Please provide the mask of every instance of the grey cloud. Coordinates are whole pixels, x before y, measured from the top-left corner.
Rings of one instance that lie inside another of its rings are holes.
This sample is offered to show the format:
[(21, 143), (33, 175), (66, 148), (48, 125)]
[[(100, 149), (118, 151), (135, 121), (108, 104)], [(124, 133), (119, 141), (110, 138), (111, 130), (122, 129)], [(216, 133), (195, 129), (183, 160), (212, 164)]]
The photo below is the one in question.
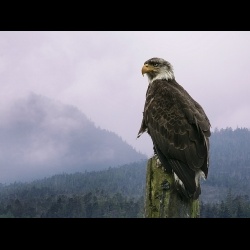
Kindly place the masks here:
[(145, 158), (147, 156), (135, 152), (131, 146), (124, 142), (116, 135), (110, 132), (99, 129), (81, 112), (76, 107), (62, 104), (61, 102), (52, 100), (46, 97), (37, 95), (33, 93), (26, 98), (15, 100), (6, 112), (1, 112), (1, 119), (6, 122), (0, 124), (0, 182), (23, 181), (64, 172), (70, 173), (78, 171), (103, 169), (108, 167), (135, 161)]

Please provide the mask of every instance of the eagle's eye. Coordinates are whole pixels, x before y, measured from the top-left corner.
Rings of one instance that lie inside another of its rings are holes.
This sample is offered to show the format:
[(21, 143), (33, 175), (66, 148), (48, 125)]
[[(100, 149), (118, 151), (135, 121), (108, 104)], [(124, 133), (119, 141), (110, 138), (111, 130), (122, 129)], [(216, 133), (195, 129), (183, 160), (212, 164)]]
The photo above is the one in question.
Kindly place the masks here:
[(153, 66), (156, 67), (160, 64), (157, 63), (153, 63)]

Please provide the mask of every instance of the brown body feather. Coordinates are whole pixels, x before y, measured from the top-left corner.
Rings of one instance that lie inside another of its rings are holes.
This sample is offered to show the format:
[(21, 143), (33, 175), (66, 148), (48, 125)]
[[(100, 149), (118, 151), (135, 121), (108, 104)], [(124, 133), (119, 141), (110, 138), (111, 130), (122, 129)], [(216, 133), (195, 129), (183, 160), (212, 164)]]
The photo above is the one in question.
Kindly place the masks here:
[(196, 174), (201, 170), (207, 179), (208, 171), (209, 149), (210, 123), (202, 107), (188, 94), (186, 90), (173, 79), (168, 80), (162, 79), (151, 82), (147, 90), (142, 122), (138, 137), (145, 131), (151, 136), (155, 150), (163, 166), (169, 171), (173, 171), (183, 183), (185, 188), (180, 192), (184, 192), (186, 197), (197, 199), (200, 193), (200, 184), (195, 181)]

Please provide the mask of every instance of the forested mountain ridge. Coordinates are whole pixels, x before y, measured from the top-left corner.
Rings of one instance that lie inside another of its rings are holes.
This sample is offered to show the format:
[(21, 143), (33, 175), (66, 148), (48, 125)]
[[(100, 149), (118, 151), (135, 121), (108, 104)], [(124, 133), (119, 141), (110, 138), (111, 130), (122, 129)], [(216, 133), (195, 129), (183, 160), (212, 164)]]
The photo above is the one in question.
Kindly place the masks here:
[[(7, 185), (0, 185), (0, 201), (2, 201), (8, 197), (16, 197), (20, 195), (26, 198), (34, 198), (38, 193), (42, 195), (72, 194), (74, 195), (89, 192), (96, 190), (102, 190), (110, 194), (122, 193), (122, 195), (134, 198), (138, 198), (143, 195), (145, 187), (146, 166), (147, 162), (146, 160), (141, 160), (141, 161), (128, 164), (114, 168), (110, 168), (100, 171), (85, 171), (84, 173), (78, 172), (71, 174), (61, 174), (25, 183), (17, 182)], [(36, 193), (32, 191), (36, 189)]]
[[(0, 217), (97, 217), (143, 217), (143, 212), (146, 177), (146, 170), (147, 160), (140, 161), (100, 171), (95, 171), (80, 173), (55, 175), (51, 177), (38, 180), (26, 183), (14, 183), (10, 185), (0, 185)], [(243, 128), (238, 128), (234, 130), (227, 128), (226, 129), (216, 130), (212, 133), (210, 144), (211, 149), (210, 154), (210, 166), (208, 179), (202, 182), (201, 188), (202, 192), (200, 199), (201, 203), (201, 213), (202, 217), (250, 217), (250, 203), (249, 199), (250, 189), (250, 178), (248, 170), (250, 167), (249, 154), (250, 156), (250, 130)]]
[(70, 218), (89, 217), (87, 218), (98, 217), (104, 218), (107, 217), (130, 217), (134, 218), (143, 217), (143, 208), (145, 187), (146, 159), (141, 161), (124, 165), (116, 168), (110, 168), (106, 170), (81, 173), (67, 174), (61, 174), (28, 183), (15, 183), (8, 185), (0, 185), (0, 217), (17, 217), (58, 218), (63, 217)]
[(250, 130), (246, 128), (238, 128), (234, 130), (230, 127), (225, 129), (217, 129), (212, 133), (210, 141), (210, 157), (209, 172), (207, 180), (202, 182), (202, 193), (201, 198), (206, 202), (212, 202), (222, 200), (226, 195), (229, 189), (231, 189), (232, 194), (239, 195), (246, 195), (250, 194)]

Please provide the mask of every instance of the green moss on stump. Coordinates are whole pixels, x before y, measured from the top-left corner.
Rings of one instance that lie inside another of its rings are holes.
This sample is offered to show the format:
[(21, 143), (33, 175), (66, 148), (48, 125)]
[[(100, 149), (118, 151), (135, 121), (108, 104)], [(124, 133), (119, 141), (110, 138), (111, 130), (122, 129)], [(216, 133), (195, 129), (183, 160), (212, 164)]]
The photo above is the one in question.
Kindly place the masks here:
[(173, 174), (167, 174), (162, 167), (158, 167), (156, 157), (153, 157), (148, 160), (147, 166), (146, 185), (145, 210), (145, 218), (198, 218), (200, 215), (199, 199), (195, 200), (191, 199), (187, 201), (182, 200), (177, 192), (175, 188), (174, 182), (174, 178)]

